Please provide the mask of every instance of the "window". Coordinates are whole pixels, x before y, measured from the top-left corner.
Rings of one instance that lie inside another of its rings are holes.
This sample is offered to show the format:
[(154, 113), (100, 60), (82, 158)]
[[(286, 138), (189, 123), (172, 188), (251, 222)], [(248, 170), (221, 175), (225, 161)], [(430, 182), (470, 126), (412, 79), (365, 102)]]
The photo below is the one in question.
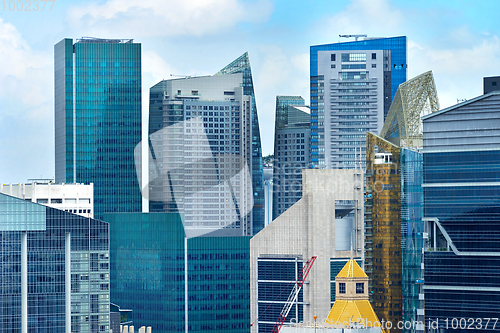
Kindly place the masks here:
[(372, 64), (371, 66), (372, 68), (376, 68), (376, 64)]
[(492, 83), (492, 86), (496, 86), (497, 84), (496, 80), (495, 82), (494, 80)]
[(346, 293), (346, 287), (345, 283), (339, 283), (339, 293), (344, 294)]
[(364, 292), (364, 283), (356, 283), (356, 294), (363, 294)]
[(63, 204), (62, 203), (62, 199), (51, 199), (51, 203)]
[(332, 63), (331, 68), (336, 68), (336, 66), (337, 65), (333, 64)]
[[(336, 54), (331, 54), (331, 61), (336, 61)], [(334, 68), (333, 66), (332, 68)]]
[(372, 53), (372, 60), (376, 60), (376, 53)]

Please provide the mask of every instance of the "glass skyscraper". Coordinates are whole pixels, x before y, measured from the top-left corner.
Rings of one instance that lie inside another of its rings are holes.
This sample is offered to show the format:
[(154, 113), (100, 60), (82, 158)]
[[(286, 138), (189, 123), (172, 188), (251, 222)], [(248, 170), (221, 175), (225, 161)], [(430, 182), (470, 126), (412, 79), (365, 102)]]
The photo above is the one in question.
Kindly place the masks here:
[(243, 73), (243, 89), (245, 95), (251, 96), (252, 100), (252, 122), (251, 126), (252, 158), (252, 181), (254, 206), (253, 211), (253, 234), (257, 233), (264, 228), (265, 220), (265, 209), (264, 182), (263, 175), (262, 152), (259, 123), (254, 91), (252, 73), (248, 53), (246, 52), (215, 74), (216, 75), (222, 75), (239, 73)]
[(141, 45), (130, 40), (83, 38), (74, 43), (72, 39), (64, 39), (55, 45), (55, 169), (55, 180), (59, 183), (94, 183), (94, 206), (96, 218), (102, 218), (103, 212), (126, 212), (141, 211), (142, 201), (134, 163), (134, 148), (141, 140)]
[(109, 244), (108, 223), (80, 216), (6, 195), (0, 193), (0, 332), (39, 332), (43, 333), (64, 332), (109, 332)]
[(310, 108), (304, 105), (304, 99), (299, 96), (276, 96), (276, 105), (275, 134), (273, 176), (273, 221), (302, 197), (302, 169), (306, 169), (309, 164)]
[(366, 139), (366, 131), (379, 133), (392, 101), (399, 85), (407, 80), (407, 38), (402, 36), (389, 38), (365, 38), (358, 41), (311, 46), (310, 52), (311, 154), (311, 166), (315, 168), (354, 168), (355, 160), (360, 160), (364, 166)]
[(424, 236), (425, 322), (432, 325), (428, 329), (441, 332), (467, 332), (472, 318), (476, 331), (499, 331), (500, 327), (496, 321), (500, 307), (500, 114), (500, 92), (496, 91), (473, 99), (423, 117), (423, 136), (424, 140), (423, 163), (423, 184), (425, 232)]
[(163, 333), (178, 332), (226, 332), (236, 333), (249, 332), (250, 314), (250, 236), (228, 237), (204, 237), (186, 238), (181, 217), (178, 213), (118, 213), (105, 215), (105, 219), (110, 222), (111, 302), (133, 310), (134, 326), (150, 325), (153, 332)]

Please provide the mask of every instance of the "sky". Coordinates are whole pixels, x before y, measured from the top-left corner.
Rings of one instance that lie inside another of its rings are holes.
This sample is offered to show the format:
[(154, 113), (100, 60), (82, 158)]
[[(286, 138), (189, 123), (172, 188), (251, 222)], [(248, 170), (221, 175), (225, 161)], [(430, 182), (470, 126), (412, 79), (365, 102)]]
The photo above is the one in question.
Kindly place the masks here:
[(349, 41), (338, 34), (366, 34), (370, 37), (408, 36), (408, 79), (429, 70), (433, 71), (441, 109), (456, 104), (458, 99), (470, 99), (482, 94), (483, 76), (500, 76), (500, 0), (442, 0), (402, 1), (380, 0), (191, 0), (106, 0), (92, 1), (70, 0), (62, 1), (6, 0), (0, 4), (0, 183), (21, 183), (33, 178), (54, 178), (54, 92), (53, 49), (55, 44), (64, 38), (90, 37), (131, 39), (142, 44), (143, 98), (143, 111), (147, 112), (148, 89), (161, 80), (171, 78), (170, 74), (191, 76), (213, 74), (248, 50), (251, 62), (264, 156), (273, 152), (275, 99), (277, 95), (299, 95), (309, 102), (309, 46), (314, 45)]

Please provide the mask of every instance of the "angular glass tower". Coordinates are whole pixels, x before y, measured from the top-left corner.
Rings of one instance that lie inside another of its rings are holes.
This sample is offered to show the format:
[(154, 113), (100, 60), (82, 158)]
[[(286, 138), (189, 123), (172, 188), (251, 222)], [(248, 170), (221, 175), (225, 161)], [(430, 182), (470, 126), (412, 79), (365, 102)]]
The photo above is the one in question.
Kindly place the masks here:
[(252, 139), (252, 183), (254, 194), (253, 223), (253, 234), (257, 233), (264, 228), (265, 220), (265, 205), (263, 172), (262, 153), (259, 123), (254, 91), (252, 75), (248, 54), (246, 51), (244, 54), (219, 71), (214, 75), (222, 75), (239, 73), (243, 73), (243, 84), (244, 94), (252, 97), (252, 127), (251, 131)]
[(74, 43), (72, 39), (64, 39), (55, 45), (55, 171), (56, 183), (94, 183), (94, 196), (95, 218), (102, 218), (102, 212), (126, 212), (141, 211), (142, 201), (134, 163), (134, 149), (141, 139), (141, 44), (129, 40), (82, 38)]
[(405, 36), (388, 38), (367, 38), (351, 42), (310, 46), (311, 153), (311, 166), (315, 168), (354, 168), (355, 159), (365, 161), (366, 131), (379, 133), (392, 101), (399, 85), (407, 80), (407, 41)]

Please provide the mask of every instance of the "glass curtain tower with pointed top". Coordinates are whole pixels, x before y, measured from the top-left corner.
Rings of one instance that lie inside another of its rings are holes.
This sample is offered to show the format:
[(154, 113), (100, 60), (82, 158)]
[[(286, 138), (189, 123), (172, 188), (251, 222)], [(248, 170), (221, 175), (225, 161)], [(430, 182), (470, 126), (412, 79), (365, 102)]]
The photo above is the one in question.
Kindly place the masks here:
[(141, 44), (131, 40), (88, 38), (81, 38), (74, 43), (73, 39), (64, 39), (54, 46), (55, 76), (55, 180), (59, 183), (94, 183), (94, 201), (95, 217), (101, 220), (103, 212), (141, 212), (142, 201), (134, 163), (134, 149), (141, 139)]
[(253, 222), (253, 233), (254, 235), (264, 228), (265, 220), (265, 205), (263, 171), (261, 142), (258, 115), (255, 100), (255, 96), (251, 68), (247, 51), (244, 54), (239, 57), (215, 74), (216, 75), (222, 75), (239, 73), (243, 73), (243, 86), (244, 94), (252, 97), (252, 126), (251, 130), (252, 144), (252, 183), (254, 195)]

